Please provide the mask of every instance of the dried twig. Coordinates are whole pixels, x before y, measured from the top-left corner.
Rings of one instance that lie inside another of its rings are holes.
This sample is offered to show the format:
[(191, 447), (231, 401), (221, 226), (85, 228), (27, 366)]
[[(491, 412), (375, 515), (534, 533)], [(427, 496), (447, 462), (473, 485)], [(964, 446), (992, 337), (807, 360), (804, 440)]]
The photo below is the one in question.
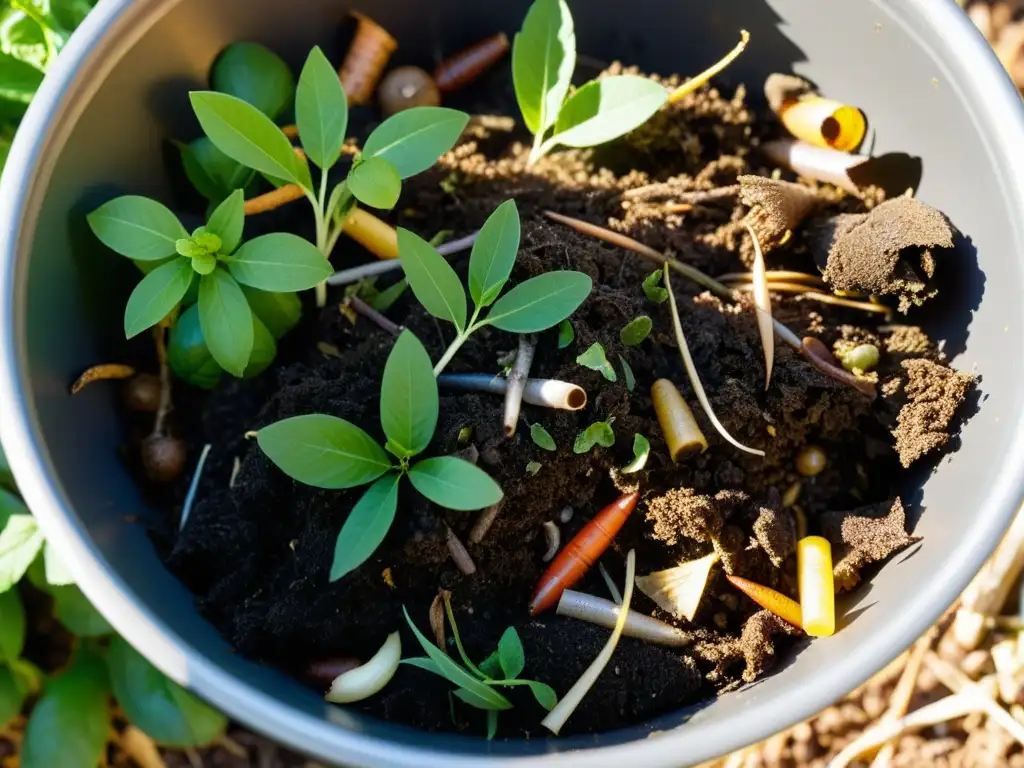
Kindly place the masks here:
[(504, 499), (481, 511), (470, 532), (468, 539), (471, 544), (478, 544), (483, 540), (504, 506)]
[(357, 296), (350, 296), (345, 300), (345, 304), (350, 307), (356, 312), (377, 325), (383, 330), (396, 336), (400, 335), (403, 329), (403, 326), (398, 325), (383, 314), (369, 305)]
[(971, 680), (961, 671), (941, 658), (933, 652), (929, 652), (924, 660), (929, 669), (944, 686), (967, 699), (978, 702), (976, 709), (982, 711), (1003, 728), (1020, 744), (1024, 745), (1024, 726), (1015, 719), (1005, 708), (998, 704), (985, 688)]
[(206, 444), (201, 453), (189, 487), (180, 518), (179, 531), (183, 530), (188, 520), (194, 503), (202, 473), (209, 453), (212, 447), (212, 444)]
[(507, 385), (504, 404), (504, 431), (506, 438), (511, 438), (515, 433), (519, 417), (524, 390), (536, 350), (537, 338), (535, 334), (524, 334), (519, 337), (519, 344), (515, 362), (507, 378)]
[(677, 204), (696, 204), (734, 197), (740, 192), (739, 184), (705, 190), (698, 190), (681, 192), (670, 183), (660, 182), (633, 188), (622, 192), (622, 198), (632, 200), (646, 200), (659, 197), (670, 197)]
[(446, 543), (453, 560), (461, 573), (467, 576), (473, 575), (476, 571), (476, 566), (465, 547), (451, 528), (445, 525)]
[(741, 41), (726, 56), (703, 72), (689, 80), (670, 93), (668, 100), (669, 104), (677, 102), (703, 85), (724, 69), (743, 52), (749, 41), (750, 35), (747, 30), (741, 30)]
[[(893, 722), (906, 715), (913, 694), (916, 689), (918, 677), (926, 654), (930, 648), (935, 637), (936, 631), (932, 629), (916, 642), (910, 654), (905, 668), (890, 698), (890, 706), (881, 719), (882, 723)], [(893, 741), (888, 741), (882, 747), (871, 764), (871, 768), (886, 768), (890, 766), (895, 750), (895, 745)]]

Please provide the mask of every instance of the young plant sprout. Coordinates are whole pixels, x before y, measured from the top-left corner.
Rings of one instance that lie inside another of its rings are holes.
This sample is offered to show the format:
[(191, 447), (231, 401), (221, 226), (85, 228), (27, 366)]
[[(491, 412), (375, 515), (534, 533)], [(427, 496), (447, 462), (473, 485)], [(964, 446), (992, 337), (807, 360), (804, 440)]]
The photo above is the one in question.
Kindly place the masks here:
[(631, 474), (640, 471), (646, 466), (650, 452), (650, 444), (646, 437), (641, 434), (635, 434), (633, 446), (634, 460), (620, 471), (625, 474)]
[[(530, 615), (534, 615), (554, 607), (564, 590), (572, 587), (583, 577), (591, 565), (599, 559), (634, 509), (640, 494), (635, 491), (621, 497), (604, 508), (571, 540), (552, 563), (539, 580), (529, 604)], [(631, 574), (627, 581), (631, 589), (632, 581)]]
[(549, 713), (541, 723), (556, 735), (592, 687), (611, 658), (622, 634), (629, 616), (635, 576), (635, 550), (631, 549), (626, 556), (626, 572), (622, 605), (618, 607), (618, 617), (609, 639), (598, 656), (563, 698)]
[(631, 367), (625, 357), (620, 355), (619, 359), (623, 371), (624, 383), (628, 392), (632, 393), (635, 388), (635, 377)]
[(620, 332), (620, 341), (626, 346), (637, 346), (645, 340), (652, 329), (653, 325), (652, 319), (644, 314), (635, 318), (626, 325)]
[(651, 387), (651, 397), (655, 412), (669, 451), (670, 458), (675, 462), (706, 451), (708, 447), (707, 441), (690, 409), (675, 384), (667, 379), (659, 379)]
[(530, 166), (558, 145), (577, 148), (598, 146), (626, 134), (644, 123), (667, 102), (674, 102), (701, 86), (726, 66), (744, 49), (749, 36), (744, 30), (741, 44), (720, 62), (671, 93), (655, 81), (634, 75), (609, 76), (589, 81), (569, 94), (577, 54), (573, 19), (565, 0), (535, 0), (513, 42), (512, 55), (513, 80), (517, 99), (525, 124), (535, 138), (528, 162)]
[(653, 272), (643, 281), (642, 287), (647, 299), (659, 305), (668, 299), (668, 291), (661, 285), (662, 279), (662, 272), (660, 269)]
[(584, 367), (600, 372), (608, 381), (617, 382), (617, 375), (614, 368), (608, 360), (606, 353), (601, 343), (595, 342), (585, 351), (576, 358), (576, 362)]
[(189, 234), (171, 211), (156, 201), (129, 195), (110, 201), (88, 215), (88, 222), (95, 235), (112, 250), (135, 261), (147, 274), (129, 297), (123, 322), (127, 339), (159, 323), (189, 298), (191, 285), (198, 283), (196, 310), (203, 343), (218, 366), (238, 377), (245, 375), (257, 351), (262, 353), (268, 344), (256, 345), (258, 338), (274, 347), (273, 338), (256, 315), (242, 286), (260, 291), (291, 292), (307, 289), (327, 278), (331, 271), (328, 261), (304, 239), (288, 233), (272, 233), (242, 244), (244, 221), (242, 190), (236, 190), (211, 213), (206, 225)]
[[(458, 334), (434, 368), (435, 375), (440, 374), (461, 347), (475, 331), (489, 325), (512, 333), (525, 334), (536, 333), (555, 326), (572, 314), (591, 292), (592, 282), (588, 275), (573, 271), (554, 271), (530, 279), (517, 285), (505, 295), (501, 294), (514, 266), (520, 239), (519, 214), (513, 199), (502, 204), (489, 216), (473, 246), (469, 268), (469, 290), (475, 308), (467, 323), (467, 303), (465, 291), (454, 270), (435, 249), (420, 237), (405, 229), (398, 229), (399, 251), (405, 273), (414, 294), (429, 313), (454, 325)], [(491, 307), (486, 317), (480, 319), (481, 310)]]
[[(615, 628), (621, 608), (620, 603), (571, 590), (564, 590), (556, 609), (557, 615), (566, 616), (611, 629)], [(624, 635), (648, 642), (671, 647), (682, 647), (690, 645), (693, 639), (690, 635), (667, 623), (630, 609), (627, 616), (623, 631)], [(637, 587), (642, 589), (637, 578)]]
[(828, 540), (819, 536), (809, 536), (799, 540), (797, 544), (798, 579), (801, 614), (801, 626), (809, 636), (829, 636), (835, 633), (835, 606), (831, 546)]
[(874, 344), (862, 344), (839, 353), (839, 360), (843, 368), (856, 375), (870, 372), (878, 364), (880, 357), (879, 349)]
[(547, 451), (557, 451), (556, 443), (550, 433), (541, 424), (532, 424), (530, 430), (532, 441), (539, 447)]
[[(362, 153), (356, 156), (346, 179), (329, 191), (329, 171), (341, 158), (348, 121), (348, 98), (337, 73), (319, 48), (312, 49), (299, 79), (295, 106), (296, 120), (304, 151), (302, 157), (295, 152), (287, 136), (262, 112), (239, 98), (218, 92), (192, 92), (191, 103), (204, 132), (218, 149), (233, 160), (264, 175), (278, 187), (288, 184), (298, 185), (313, 206), (316, 228), (316, 248), (325, 259), (331, 254), (356, 201), (373, 208), (390, 209), (398, 200), (403, 179), (426, 170), (457, 141), (469, 119), (467, 114), (438, 106), (409, 109), (385, 120), (366, 138)], [(317, 283), (317, 306), (326, 304), (326, 287)], [(321, 170), (318, 187), (314, 187), (309, 160)]]
[(714, 551), (702, 558), (682, 563), (676, 567), (652, 573), (636, 579), (636, 587), (667, 612), (678, 617), (683, 617), (692, 622), (695, 616), (704, 592), (712, 568), (719, 560), (719, 554)]
[(438, 420), (438, 393), (428, 354), (414, 334), (404, 330), (392, 349), (384, 370), (380, 400), (381, 423), (387, 441), (383, 449), (371, 436), (349, 421), (320, 413), (289, 418), (260, 429), (255, 436), (262, 451), (285, 473), (304, 484), (327, 489), (346, 489), (373, 483), (352, 509), (338, 536), (330, 577), (334, 582), (357, 568), (371, 556), (389, 531), (397, 510), (399, 482), (406, 475), (415, 489), (433, 502), (449, 509), (472, 510), (494, 505), (504, 496), (498, 484), (470, 462), (452, 456), (431, 458), (411, 463), (429, 446)]
[(579, 454), (588, 453), (595, 445), (606, 448), (612, 447), (615, 442), (614, 432), (610, 422), (599, 421), (592, 424), (578, 434), (573, 446), (574, 453)]
[(333, 680), (329, 689), (324, 696), (325, 701), (338, 704), (352, 703), (371, 697), (383, 689), (392, 678), (397, 670), (401, 659), (401, 639), (397, 631), (388, 635), (384, 643), (374, 656), (364, 664), (341, 673)]
[[(528, 379), (524, 387), (522, 398), (526, 404), (563, 410), (578, 411), (585, 407), (588, 400), (586, 391), (577, 385), (563, 381), (547, 379)], [(486, 392), (503, 396), (507, 392), (508, 382), (504, 377), (487, 374), (474, 374), (441, 374), (438, 378), (439, 387), (456, 390)]]
[(446, 653), (431, 643), (416, 626), (405, 608), (403, 611), (408, 624), (427, 656), (403, 659), (401, 663), (414, 666), (445, 678), (457, 686), (454, 695), (463, 702), (487, 713), (488, 739), (493, 739), (497, 729), (499, 711), (513, 708), (513, 704), (496, 689), (524, 685), (528, 687), (539, 705), (549, 711), (557, 704), (557, 695), (548, 684), (519, 678), (525, 666), (525, 655), (520, 638), (514, 627), (507, 628), (499, 641), (498, 648), (477, 666), (466, 654), (451, 607), (449, 594), (443, 593), (445, 609), (459, 655), (465, 666), (460, 665)]
[(797, 628), (801, 628), (801, 607), (799, 603), (766, 586), (761, 585), (741, 577), (726, 574), (726, 577), (732, 585), (742, 592), (755, 603)]

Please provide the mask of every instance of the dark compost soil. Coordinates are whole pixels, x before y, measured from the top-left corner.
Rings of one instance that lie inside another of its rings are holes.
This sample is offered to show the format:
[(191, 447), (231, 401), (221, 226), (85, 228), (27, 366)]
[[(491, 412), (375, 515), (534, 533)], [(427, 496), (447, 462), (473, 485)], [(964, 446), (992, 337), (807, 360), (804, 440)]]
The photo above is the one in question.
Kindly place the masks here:
[[(575, 381), (589, 392), (589, 405), (579, 414), (526, 406), (515, 438), (503, 439), (501, 397), (442, 392), (439, 427), (428, 455), (464, 449), (458, 435), (470, 426), (481, 465), (501, 483), (508, 502), (484, 541), (469, 548), (478, 572), (461, 576), (445, 548), (445, 524), (465, 541), (477, 514), (441, 510), (403, 486), (398, 518), (382, 547), (358, 570), (334, 584), (327, 581), (336, 535), (360, 491), (324, 491), (296, 483), (274, 467), (244, 433), (286, 417), (318, 411), (351, 420), (383, 442), (377, 411), (380, 378), (394, 338), (361, 317), (353, 325), (339, 310), (340, 288), (319, 313), (307, 302), (304, 323), (282, 342), (276, 365), (253, 381), (226, 380), (209, 395), (178, 386), (176, 419), (194, 457), (205, 442), (214, 445), (188, 525), (178, 534), (178, 517), (187, 477), (173, 490), (168, 518), (153, 533), (168, 564), (196, 595), (199, 608), (243, 655), (297, 673), (314, 658), (374, 654), (388, 633), (401, 628), (405, 656), (420, 654), (402, 616), (403, 605), (426, 632), (428, 607), (440, 588), (450, 590), (462, 637), (472, 658), (486, 657), (508, 625), (517, 627), (527, 652), (525, 674), (564, 694), (606, 642), (608, 630), (549, 613), (530, 619), (525, 604), (545, 567), (543, 525), (570, 504), (575, 514), (560, 530), (563, 544), (630, 483), (639, 483), (643, 499), (602, 561), (620, 584), (625, 551), (636, 547), (640, 574), (709, 553), (714, 533), (727, 570), (794, 595), (796, 510), (780, 501), (795, 481), (802, 480), (797, 506), (810, 531), (835, 541), (838, 587), (853, 586), (861, 568), (910, 543), (899, 502), (901, 463), (943, 445), (970, 378), (950, 372), (936, 346), (916, 326), (885, 324), (880, 316), (775, 294), (773, 312), (801, 336), (814, 334), (828, 345), (871, 342), (882, 350), (876, 401), (819, 373), (787, 346), (777, 343), (771, 387), (765, 392), (761, 346), (751, 305), (725, 303), (676, 276), (674, 285), (689, 346), (715, 411), (736, 439), (767, 451), (763, 459), (729, 447), (699, 411), (676, 348), (668, 305), (647, 301), (640, 284), (656, 267), (630, 252), (584, 237), (539, 215), (545, 208), (614, 228), (714, 275), (744, 270), (752, 250), (741, 221), (749, 209), (734, 194), (710, 200), (682, 213), (666, 213), (665, 205), (682, 192), (735, 184), (740, 174), (771, 175), (756, 146), (779, 131), (773, 121), (746, 108), (742, 88), (729, 98), (707, 88), (664, 110), (634, 134), (596, 151), (558, 151), (527, 171), (522, 127), (507, 118), (475, 119), (459, 146), (423, 175), (409, 180), (391, 221), (429, 237), (442, 228), (468, 235), (502, 200), (516, 198), (522, 219), (522, 243), (512, 282), (555, 269), (577, 269), (594, 278), (594, 292), (572, 318), (576, 342), (560, 351), (556, 331), (542, 333), (531, 375)], [(717, 567), (693, 625), (668, 617), (637, 591), (633, 607), (683, 626), (695, 636), (691, 647), (672, 650), (623, 637), (610, 665), (567, 725), (567, 732), (599, 731), (642, 721), (753, 679), (777, 660), (795, 632), (734, 590)], [(432, 730), (484, 731), (482, 714), (461, 705), (450, 707), (449, 682), (404, 665), (382, 693), (356, 706), (372, 715)], [(675, 381), (696, 412), (711, 448), (677, 465), (669, 461), (648, 393), (660, 376)], [(815, 271), (814, 235), (837, 214), (863, 214), (875, 202), (809, 186), (821, 199), (809, 223), (768, 253), (769, 267)], [(517, 346), (516, 337), (487, 328), (474, 336), (455, 357), (448, 371), (497, 372), (500, 358)], [(452, 329), (427, 315), (408, 292), (388, 314), (415, 333), (436, 360), (454, 336)], [(501, 717), (500, 736), (541, 735), (542, 710), (518, 689), (510, 694), (518, 706)], [(281, 228), (309, 234), (309, 210), (300, 204), (250, 220), (247, 234)], [(576, 456), (571, 449), (577, 433), (594, 421), (614, 419), (615, 446)], [(646, 471), (614, 481), (609, 471), (630, 462), (634, 433), (648, 436), (653, 448)], [(602, 344), (621, 375), (614, 384), (574, 360), (595, 341)], [(794, 456), (812, 442), (826, 451), (829, 465), (814, 479), (797, 476)], [(621, 345), (618, 331), (639, 313), (651, 316), (655, 330), (637, 349)], [(530, 441), (528, 423), (546, 426), (559, 447), (548, 453)], [(578, 588), (605, 597), (606, 587), (595, 569)], [(334, 255), (336, 266), (367, 259), (349, 246)], [(636, 377), (635, 392), (626, 388), (619, 357), (627, 359)], [(465, 279), (468, 253), (451, 260)], [(241, 464), (233, 489), (227, 484), (237, 457)], [(533, 477), (524, 470), (531, 461), (542, 465)]]

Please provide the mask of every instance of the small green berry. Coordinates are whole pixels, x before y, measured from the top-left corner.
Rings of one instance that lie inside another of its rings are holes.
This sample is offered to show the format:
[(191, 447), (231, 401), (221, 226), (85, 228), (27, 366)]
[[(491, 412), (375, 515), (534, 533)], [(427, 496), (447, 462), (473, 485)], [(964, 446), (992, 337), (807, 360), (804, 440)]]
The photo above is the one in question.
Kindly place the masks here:
[(840, 362), (845, 369), (852, 372), (854, 371), (867, 372), (873, 369), (878, 363), (881, 356), (878, 349), (875, 345), (869, 344), (863, 344), (855, 347), (844, 352), (839, 355)]

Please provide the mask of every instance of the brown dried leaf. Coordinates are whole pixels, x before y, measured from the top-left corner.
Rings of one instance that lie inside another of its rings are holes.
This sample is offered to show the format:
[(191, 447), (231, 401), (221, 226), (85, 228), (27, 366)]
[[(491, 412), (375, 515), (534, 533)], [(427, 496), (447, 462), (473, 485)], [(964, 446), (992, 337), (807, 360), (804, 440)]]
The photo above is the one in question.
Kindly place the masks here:
[(824, 200), (806, 186), (755, 175), (738, 176), (741, 202), (751, 208), (746, 219), (756, 228), (760, 244), (766, 251), (780, 244), (787, 231), (795, 230)]

